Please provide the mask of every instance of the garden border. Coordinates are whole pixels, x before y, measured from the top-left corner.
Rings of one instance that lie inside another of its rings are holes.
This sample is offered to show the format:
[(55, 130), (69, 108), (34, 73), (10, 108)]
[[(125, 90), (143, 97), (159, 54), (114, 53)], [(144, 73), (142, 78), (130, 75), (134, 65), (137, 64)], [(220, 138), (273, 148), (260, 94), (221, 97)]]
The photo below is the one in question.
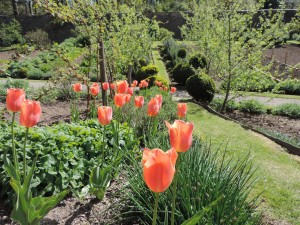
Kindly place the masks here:
[(208, 105), (202, 104), (193, 99), (191, 99), (192, 102), (202, 107), (208, 111), (209, 112), (226, 120), (232, 121), (238, 124), (245, 129), (250, 130), (254, 132), (258, 133), (264, 136), (273, 141), (279, 145), (285, 148), (289, 154), (300, 156), (300, 148), (288, 143), (269, 135), (256, 129), (243, 124), (236, 120), (230, 118), (222, 114), (221, 114), (210, 107)]

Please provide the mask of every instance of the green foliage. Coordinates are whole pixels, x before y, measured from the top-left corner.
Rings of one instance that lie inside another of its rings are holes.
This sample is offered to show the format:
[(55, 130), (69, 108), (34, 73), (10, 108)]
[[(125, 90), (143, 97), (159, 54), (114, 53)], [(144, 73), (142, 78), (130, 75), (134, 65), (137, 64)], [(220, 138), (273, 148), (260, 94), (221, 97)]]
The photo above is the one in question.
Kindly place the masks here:
[(45, 73), (41, 70), (37, 68), (32, 68), (32, 69), (28, 71), (27, 76), (28, 79), (37, 80), (39, 80), (44, 79), (45, 75)]
[(299, 95), (300, 95), (300, 80), (296, 79), (289, 79), (282, 81), (277, 84), (273, 90), (274, 93), (284, 94)]
[(240, 102), (239, 106), (239, 110), (246, 113), (257, 114), (266, 113), (266, 109), (264, 105), (262, 103), (255, 99), (252, 99), (248, 100), (244, 100)]
[(171, 72), (173, 76), (175, 82), (179, 83), (180, 84), (185, 85), (189, 77), (193, 76), (195, 73), (195, 72), (191, 66), (187, 63), (180, 63), (176, 64), (174, 68), (173, 68)]
[(9, 46), (15, 44), (20, 44), (24, 43), (24, 39), (21, 34), (21, 28), (20, 23), (16, 20), (15, 19), (10, 22), (6, 24), (4, 23), (0, 24), (0, 45), (7, 46)]
[[(276, 84), (276, 82), (274, 81), (269, 73), (264, 73), (252, 70), (247, 70), (245, 71), (239, 71), (240, 75), (236, 76), (233, 80), (231, 84), (233, 90), (241, 91), (260, 92), (265, 92), (272, 91)], [(225, 90), (226, 87), (226, 82), (225, 81), (222, 85), (222, 86)]]
[[(196, 138), (190, 150), (180, 155), (180, 159), (176, 166), (178, 181), (177, 196), (175, 214), (175, 224), (181, 224), (186, 220), (190, 218), (221, 196), (223, 196), (219, 203), (212, 208), (212, 210), (205, 215), (200, 222), (200, 224), (219, 224), (221, 220), (225, 224), (259, 224), (259, 216), (253, 214), (253, 208), (249, 206), (255, 202), (248, 196), (253, 180), (253, 172), (248, 157), (236, 161), (232, 160), (226, 161), (224, 158), (226, 151), (222, 158), (217, 153), (213, 153), (209, 147), (204, 145)], [(132, 158), (132, 162), (133, 166), (128, 167), (126, 177), (129, 184), (122, 191), (120, 196), (122, 201), (121, 204), (113, 206), (123, 212), (119, 222), (129, 224), (140, 222), (147, 224), (151, 224), (152, 215), (153, 209), (154, 195), (147, 187), (143, 180), (142, 171), (139, 160)], [(165, 217), (170, 217), (172, 194), (170, 189), (160, 194), (158, 214), (158, 224), (164, 224), (166, 221)], [(147, 145), (150, 149), (158, 146), (162, 149), (169, 149), (166, 133), (161, 133), (153, 145)], [(164, 212), (168, 212), (166, 216)]]
[(284, 104), (277, 106), (275, 106), (272, 110), (272, 114), (277, 115), (283, 116), (287, 116), (293, 118), (299, 119), (300, 117), (300, 106), (299, 104), (291, 103), (286, 103), (288, 104)]
[(150, 65), (144, 66), (140, 69), (136, 75), (136, 80), (140, 81), (145, 79), (151, 76), (153, 76), (157, 74), (158, 72), (158, 67), (157, 69), (156, 65), (148, 64)]
[(35, 45), (38, 49), (48, 48), (49, 47), (51, 43), (47, 33), (44, 31), (40, 29), (36, 29), (38, 30), (27, 32), (24, 36), (28, 44), (29, 42), (31, 45)]
[(198, 69), (200, 68), (203, 69), (207, 66), (207, 62), (205, 57), (200, 53), (197, 53), (192, 56), (191, 57), (189, 61), (189, 63), (193, 68)]
[(215, 86), (214, 82), (211, 77), (210, 77), (206, 74), (202, 72), (200, 74), (192, 76), (187, 80), (186, 85), (187, 92), (195, 99), (202, 102), (207, 103), (211, 102), (214, 96), (215, 92)]
[[(42, 195), (49, 195), (56, 194), (66, 189), (70, 189), (74, 194), (79, 195), (83, 187), (89, 183), (89, 178), (92, 168), (101, 164), (107, 166), (116, 159), (136, 149), (137, 143), (133, 139), (133, 130), (126, 124), (120, 124), (118, 133), (116, 135), (116, 121), (106, 127), (106, 136), (103, 137), (103, 128), (96, 120), (83, 121), (78, 124), (69, 124), (63, 123), (49, 127), (38, 127), (30, 129), (27, 144), (27, 156), (31, 160), (37, 151), (39, 155), (33, 179), (31, 189), (33, 196)], [(0, 124), (0, 139), (2, 140), (0, 144), (0, 157), (2, 157), (5, 150), (11, 151), (11, 129), (9, 124), (2, 122)], [(8, 185), (9, 179), (3, 168), (0, 168), (0, 198), (7, 202), (12, 202), (12, 192)], [(25, 131), (23, 127), (17, 126), (15, 130), (17, 152), (19, 152), (19, 161), (21, 166), (21, 151), (19, 151), (22, 146), (20, 144), (24, 139)], [(125, 145), (132, 144), (127, 148), (131, 150), (124, 151)], [(28, 167), (32, 167), (32, 161), (28, 159)], [(107, 141), (104, 144), (103, 140)]]
[(168, 87), (168, 82), (164, 77), (157, 75), (155, 76), (148, 77), (149, 81), (149, 86), (151, 87), (153, 86), (155, 81), (158, 81), (163, 83), (161, 84), (167, 87)]
[[(224, 100), (223, 98), (215, 98), (210, 102), (210, 106), (212, 106), (215, 110), (220, 111), (221, 108)], [(229, 100), (225, 107), (225, 112), (233, 112), (233, 111), (238, 109), (239, 105), (234, 100), (230, 100), (230, 102)]]

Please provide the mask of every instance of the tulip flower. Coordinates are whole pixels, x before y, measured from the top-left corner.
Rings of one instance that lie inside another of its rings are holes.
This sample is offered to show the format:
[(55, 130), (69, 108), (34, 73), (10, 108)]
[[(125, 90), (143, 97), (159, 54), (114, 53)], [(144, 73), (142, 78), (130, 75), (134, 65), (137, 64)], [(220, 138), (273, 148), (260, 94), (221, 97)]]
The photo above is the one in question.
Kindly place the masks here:
[(130, 94), (132, 96), (134, 92), (134, 88), (133, 87), (129, 87), (127, 90), (127, 94)]
[(90, 89), (93, 96), (97, 96), (99, 93), (99, 86), (97, 85), (98, 86), (94, 85), (96, 86), (92, 86)]
[(194, 127), (194, 123), (185, 122), (181, 120), (175, 120), (175, 122), (171, 125), (169, 122), (165, 121), (166, 126), (167, 126), (170, 138), (170, 143), (173, 148), (178, 152), (186, 152), (190, 147), (192, 143), (192, 132)]
[(104, 125), (108, 125), (111, 122), (112, 118), (112, 108), (110, 107), (104, 106), (102, 106), (98, 108), (98, 119), (100, 123), (100, 124)]
[(145, 148), (143, 152), (142, 162), (143, 168), (143, 175), (145, 182), (151, 191), (158, 193), (163, 192), (169, 187), (174, 177), (175, 171), (175, 165), (177, 158), (177, 154), (175, 150), (171, 149), (165, 152), (160, 149), (156, 148), (152, 150)]
[(127, 81), (125, 80), (117, 82), (117, 93), (122, 94), (123, 94), (127, 93), (128, 85)]
[(159, 105), (159, 109), (161, 109), (162, 103), (162, 95), (156, 95), (155, 97), (158, 101)]
[(105, 90), (105, 91), (109, 89), (109, 83), (107, 82), (103, 82), (102, 85), (103, 90)]
[(136, 96), (134, 99), (135, 103), (135, 107), (140, 108), (142, 108), (144, 104), (144, 97), (142, 96)]
[(114, 83), (111, 83), (110, 85), (110, 89), (115, 90), (116, 86)]
[(177, 115), (178, 113), (178, 118), (184, 118), (186, 116), (187, 112), (187, 104), (185, 103), (178, 103), (178, 110)]
[(177, 87), (171, 87), (170, 91), (173, 95), (175, 93), (177, 89), (175, 88)]
[(148, 104), (148, 116), (156, 116), (158, 113), (160, 109), (160, 104), (158, 99), (156, 98), (152, 98)]
[(138, 81), (136, 80), (134, 80), (132, 84), (132, 87), (136, 87), (138, 85)]
[(28, 128), (36, 125), (38, 122), (40, 118), (42, 111), (40, 105), (41, 104), (37, 101), (29, 100), (24, 100), (22, 103), (21, 107), (20, 116), (20, 124)]
[(162, 82), (158, 81), (156, 82), (158, 83), (156, 83), (158, 87), (161, 87), (162, 86)]
[(125, 96), (125, 102), (128, 103), (130, 102), (131, 96), (130, 94), (124, 94)]
[(114, 97), (114, 101), (115, 105), (119, 108), (123, 107), (123, 106), (125, 103), (125, 95), (123, 94), (116, 94)]
[(82, 85), (79, 83), (77, 83), (73, 85), (73, 88), (74, 92), (81, 92), (82, 90)]
[(21, 109), (21, 105), (22, 103), (25, 99), (25, 91), (23, 89), (19, 89), (11, 88), (9, 89), (7, 89), (6, 106), (9, 111), (15, 112), (19, 112)]

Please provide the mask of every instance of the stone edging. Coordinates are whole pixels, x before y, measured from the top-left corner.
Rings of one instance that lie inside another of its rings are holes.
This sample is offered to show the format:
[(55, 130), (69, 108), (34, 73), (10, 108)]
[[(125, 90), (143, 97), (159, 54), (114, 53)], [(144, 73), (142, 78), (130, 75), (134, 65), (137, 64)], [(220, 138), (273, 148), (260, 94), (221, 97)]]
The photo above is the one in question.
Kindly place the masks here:
[(262, 135), (273, 141), (286, 149), (288, 153), (300, 156), (300, 148), (298, 147), (283, 141), (258, 130), (250, 127), (239, 122), (240, 121), (235, 120), (223, 115), (206, 105), (200, 103), (194, 100), (190, 100), (194, 103), (204, 108), (205, 109), (209, 112), (226, 120), (232, 121), (239, 124), (240, 125), (245, 129), (253, 131)]

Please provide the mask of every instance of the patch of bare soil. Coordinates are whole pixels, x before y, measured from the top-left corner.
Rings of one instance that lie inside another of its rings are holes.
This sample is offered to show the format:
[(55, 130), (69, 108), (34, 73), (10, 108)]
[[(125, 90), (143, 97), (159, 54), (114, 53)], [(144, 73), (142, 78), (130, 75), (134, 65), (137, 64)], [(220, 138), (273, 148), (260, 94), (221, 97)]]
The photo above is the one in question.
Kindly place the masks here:
[(12, 50), (8, 51), (0, 52), (0, 59), (6, 60), (10, 60), (15, 59), (20, 61), (24, 61), (26, 59), (30, 58), (34, 58), (42, 51), (40, 50), (35, 50), (31, 52), (27, 55), (21, 54), (16, 54), (16, 51)]
[(300, 47), (296, 45), (288, 44), (276, 48), (270, 49), (269, 49), (265, 52), (265, 56), (266, 56), (269, 58), (273, 58), (280, 62), (281, 63), (287, 64), (292, 66), (297, 64), (300, 63)]
[(279, 132), (287, 135), (291, 137), (299, 138), (300, 134), (300, 120), (288, 118), (289, 117), (277, 116), (270, 115), (268, 114), (256, 115), (245, 113), (238, 111), (234, 111), (234, 112), (226, 114), (227, 116), (244, 124), (250, 127), (261, 127), (265, 129)]

